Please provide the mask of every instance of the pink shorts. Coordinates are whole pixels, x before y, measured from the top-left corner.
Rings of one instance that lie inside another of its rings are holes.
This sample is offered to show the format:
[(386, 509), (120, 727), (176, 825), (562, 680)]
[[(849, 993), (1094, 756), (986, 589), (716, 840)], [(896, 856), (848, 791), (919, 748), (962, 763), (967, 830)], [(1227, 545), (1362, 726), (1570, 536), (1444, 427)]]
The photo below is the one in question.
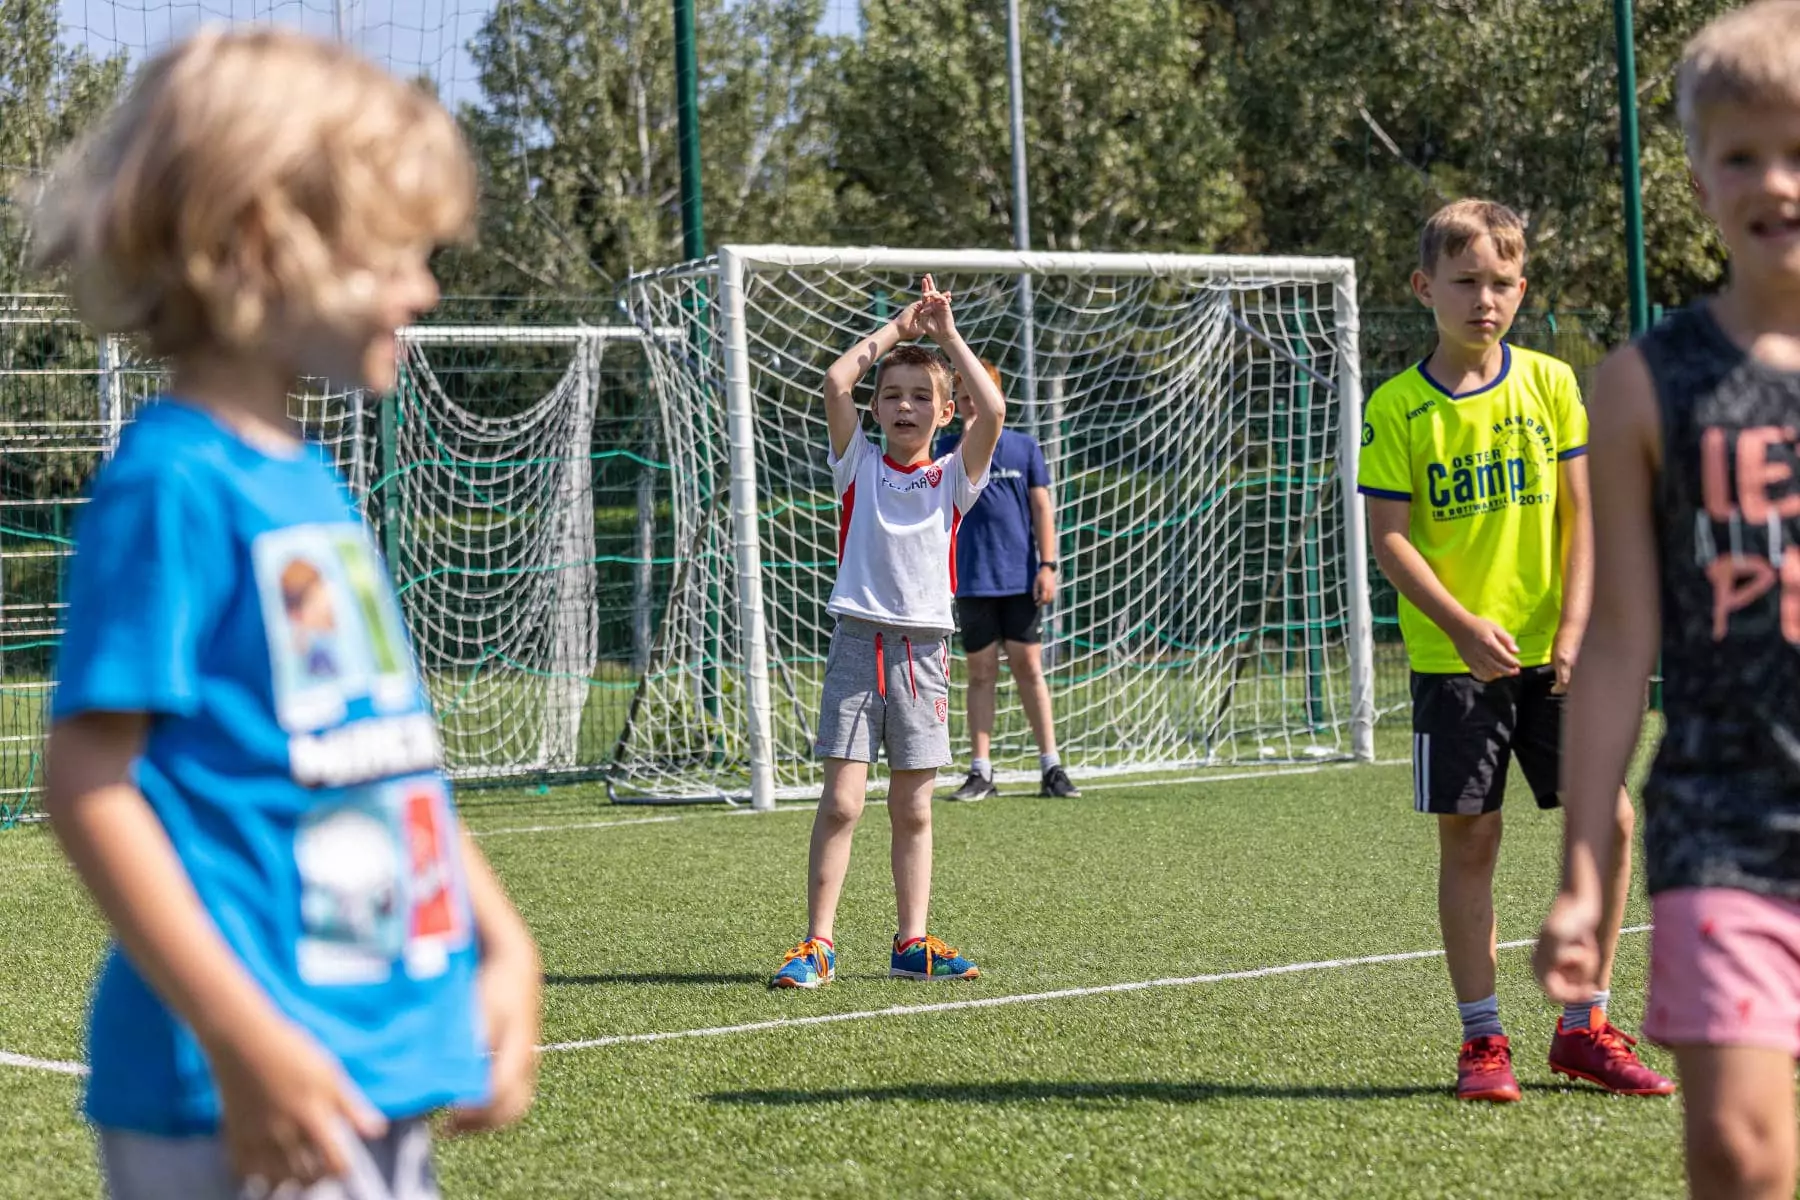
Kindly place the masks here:
[(1664, 1045), (1698, 1044), (1767, 1046), (1800, 1057), (1800, 903), (1731, 888), (1697, 888), (1663, 891), (1652, 900), (1653, 926), (1648, 1006), (1643, 1028), (1646, 1035)]

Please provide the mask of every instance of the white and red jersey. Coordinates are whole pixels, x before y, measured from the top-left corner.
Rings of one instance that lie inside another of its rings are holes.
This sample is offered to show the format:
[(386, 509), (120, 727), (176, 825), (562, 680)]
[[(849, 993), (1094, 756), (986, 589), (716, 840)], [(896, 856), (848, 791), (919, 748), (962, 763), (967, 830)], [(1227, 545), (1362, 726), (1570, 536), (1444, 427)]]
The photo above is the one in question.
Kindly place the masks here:
[(956, 529), (987, 481), (967, 478), (960, 448), (933, 461), (904, 466), (887, 457), (859, 428), (842, 458), (828, 457), (841, 507), (839, 530), (839, 570), (827, 610), (832, 614), (947, 636), (955, 627), (952, 602), (956, 584)]

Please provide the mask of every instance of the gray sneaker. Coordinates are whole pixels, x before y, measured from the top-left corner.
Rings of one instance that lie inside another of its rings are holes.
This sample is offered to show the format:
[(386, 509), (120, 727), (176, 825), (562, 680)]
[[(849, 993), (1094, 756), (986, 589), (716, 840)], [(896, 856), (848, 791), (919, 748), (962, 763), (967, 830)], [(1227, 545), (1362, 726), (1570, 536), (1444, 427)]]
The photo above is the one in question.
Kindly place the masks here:
[(952, 801), (977, 801), (997, 794), (997, 788), (993, 781), (972, 770), (964, 783), (946, 798)]
[(1081, 793), (1061, 766), (1057, 765), (1044, 772), (1041, 780), (1040, 796), (1066, 798), (1079, 797)]

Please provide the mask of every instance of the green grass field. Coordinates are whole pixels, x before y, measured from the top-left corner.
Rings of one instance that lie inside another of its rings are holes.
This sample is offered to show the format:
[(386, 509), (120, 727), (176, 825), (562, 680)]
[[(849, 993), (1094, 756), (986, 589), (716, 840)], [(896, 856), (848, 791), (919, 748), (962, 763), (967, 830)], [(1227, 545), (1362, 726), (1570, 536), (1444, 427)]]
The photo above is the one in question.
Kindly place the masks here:
[[(1679, 1101), (1617, 1098), (1552, 1082), (1543, 1060), (1556, 1012), (1533, 988), (1525, 949), (1502, 950), (1500, 994), (1527, 1099), (1507, 1108), (1459, 1105), (1449, 1095), (1458, 1030), (1441, 959), (1341, 962), (1435, 947), (1434, 827), (1411, 812), (1407, 766), (1385, 764), (1180, 784), (1091, 787), (1079, 801), (1017, 796), (937, 808), (936, 930), (981, 963), (986, 977), (965, 985), (910, 985), (884, 977), (892, 917), (884, 810), (866, 815), (839, 924), (840, 982), (815, 994), (769, 993), (763, 981), (802, 930), (807, 811), (798, 806), (770, 815), (607, 808), (593, 789), (466, 793), (464, 811), (542, 942), (548, 978), (545, 1040), (596, 1044), (546, 1052), (539, 1105), (520, 1129), (441, 1145), (440, 1162), (449, 1197), (987, 1195), (1663, 1197), (1681, 1194)], [(26, 826), (0, 836), (0, 1051), (54, 1061), (80, 1058), (85, 995), (104, 935), (44, 829)], [(76, 1115), (77, 1078), (0, 1064), (0, 1196), (49, 1200), (98, 1194), (89, 1139)], [(1560, 827), (1516, 788), (1497, 890), (1503, 940), (1531, 937), (1554, 888)], [(1615, 981), (1615, 1017), (1635, 1029), (1642, 1011), (1647, 938), (1626, 935)], [(1200, 977), (1162, 987), (925, 1012), (910, 1008), (1115, 984)], [(611, 1040), (829, 1015), (853, 1018), (657, 1040)], [(1317, 968), (1206, 981), (1221, 974), (1331, 961)], [(1383, 756), (1400, 758), (1406, 742), (1388, 725)], [(1668, 1055), (1646, 1048), (1651, 1065), (1671, 1069)], [(1627, 924), (1648, 921), (1640, 894)]]

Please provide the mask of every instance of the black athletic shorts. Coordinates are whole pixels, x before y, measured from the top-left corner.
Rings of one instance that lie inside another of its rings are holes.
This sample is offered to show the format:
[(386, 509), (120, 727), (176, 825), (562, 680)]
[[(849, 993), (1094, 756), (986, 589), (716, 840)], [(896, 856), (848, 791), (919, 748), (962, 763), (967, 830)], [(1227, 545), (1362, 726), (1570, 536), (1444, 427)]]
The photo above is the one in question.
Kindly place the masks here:
[(1501, 809), (1510, 760), (1516, 757), (1540, 809), (1558, 807), (1561, 724), (1564, 696), (1553, 693), (1556, 672), (1550, 665), (1522, 669), (1518, 675), (1481, 683), (1469, 675), (1412, 674), (1414, 803), (1416, 811), (1444, 815), (1479, 815)]
[(1040, 609), (1030, 592), (994, 597), (956, 597), (956, 608), (961, 640), (965, 653), (980, 652), (1000, 640), (1034, 644), (1041, 642)]

